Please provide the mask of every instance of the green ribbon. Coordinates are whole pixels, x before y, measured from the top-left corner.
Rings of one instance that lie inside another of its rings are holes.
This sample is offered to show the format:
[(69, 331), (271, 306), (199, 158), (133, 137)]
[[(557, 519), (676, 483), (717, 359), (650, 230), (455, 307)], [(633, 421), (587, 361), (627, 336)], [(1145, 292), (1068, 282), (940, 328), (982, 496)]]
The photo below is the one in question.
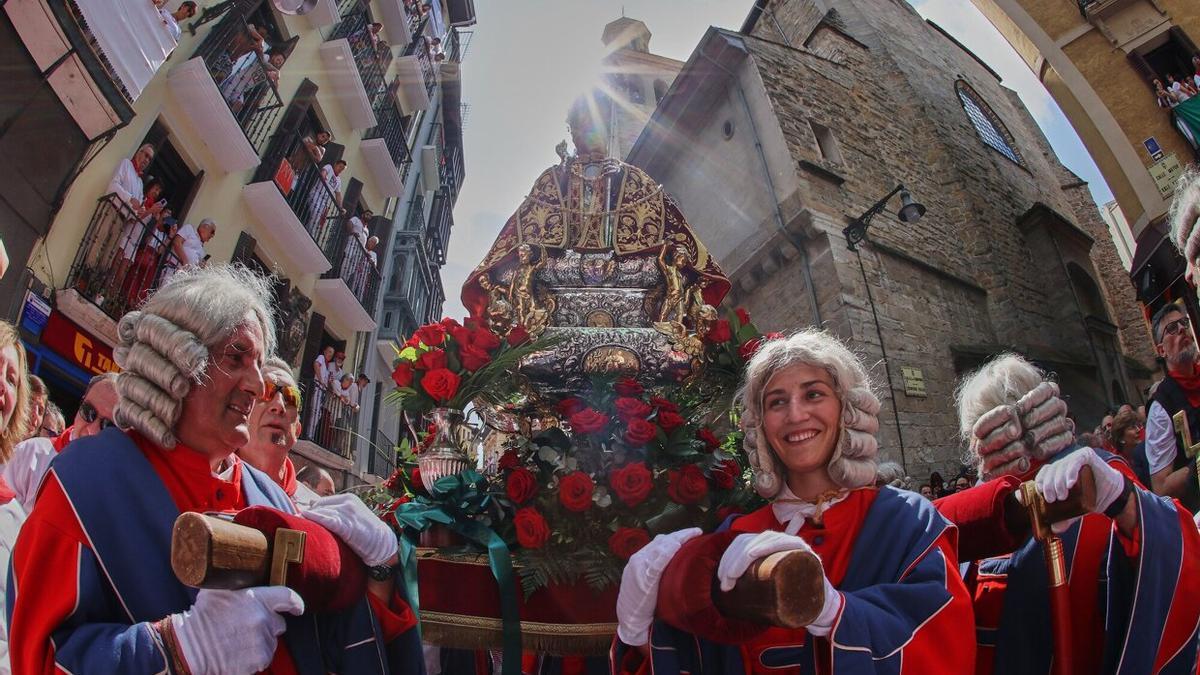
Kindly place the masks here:
[[(501, 675), (521, 675), (522, 645), (517, 590), (509, 549), (501, 537), (485, 525), (465, 518), (456, 518), (442, 508), (410, 501), (398, 507), (395, 513), (397, 521), (404, 530), (424, 531), (435, 524), (441, 524), (487, 550), (490, 568), (499, 588), (501, 606), (503, 659)], [(410, 605), (419, 618), (419, 587), (415, 548), (406, 536), (401, 536), (400, 552), (405, 583)]]

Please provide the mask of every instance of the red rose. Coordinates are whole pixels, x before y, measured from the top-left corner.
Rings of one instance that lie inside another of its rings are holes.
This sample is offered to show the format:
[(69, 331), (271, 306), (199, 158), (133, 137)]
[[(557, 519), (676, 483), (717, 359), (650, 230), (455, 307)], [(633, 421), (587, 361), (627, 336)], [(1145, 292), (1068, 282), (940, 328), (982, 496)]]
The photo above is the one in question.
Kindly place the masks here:
[(498, 349), (502, 344), (500, 339), (496, 334), (489, 330), (481, 328), (471, 331), (470, 341), (472, 345), (488, 352)]
[(586, 404), (580, 399), (573, 397), (568, 397), (557, 402), (555, 405), (556, 410), (561, 417), (567, 417), (587, 408)]
[(633, 447), (642, 447), (656, 437), (657, 433), (657, 427), (652, 423), (640, 418), (633, 418), (628, 421), (624, 436), (624, 441)]
[(505, 452), (498, 461), (498, 469), (503, 471), (517, 468), (520, 464), (519, 458), (515, 450), (510, 449)]
[(421, 387), (437, 402), (443, 403), (452, 399), (457, 392), (460, 382), (460, 376), (445, 368), (439, 368), (430, 371), (425, 374), (420, 383)]
[(620, 527), (608, 540), (609, 549), (614, 555), (623, 560), (627, 560), (635, 553), (649, 543), (650, 539), (649, 533), (641, 528)]
[(660, 410), (657, 419), (658, 423), (668, 434), (685, 423), (684, 418), (676, 412), (668, 410)]
[(740, 357), (744, 360), (750, 360), (761, 346), (763, 342), (762, 338), (755, 337), (748, 340), (739, 346), (738, 352)]
[(414, 335), (409, 338), (405, 343), (405, 347), (411, 347), (416, 348), (420, 346), (420, 341), (418, 337)]
[(445, 317), (438, 323), (449, 332), (452, 328), (461, 327), (458, 321), (452, 318), (448, 317)]
[(444, 342), (446, 335), (446, 328), (437, 322), (420, 327), (413, 335), (427, 346), (439, 346)]
[(519, 545), (525, 548), (532, 549), (540, 548), (546, 544), (550, 534), (550, 529), (544, 517), (534, 507), (525, 507), (516, 511), (513, 521)]
[(661, 412), (662, 411), (678, 412), (679, 408), (678, 405), (664, 398), (658, 397), (652, 397), (650, 400), (650, 404)]
[(471, 340), (472, 332), (467, 328), (460, 326), (446, 328), (447, 331), (453, 339), (461, 348), (471, 344)]
[(527, 330), (522, 325), (518, 325), (511, 328), (507, 335), (507, 340), (510, 346), (515, 347), (529, 340), (530, 336)]
[(605, 430), (609, 420), (608, 416), (588, 407), (569, 415), (568, 420), (572, 430), (576, 433), (595, 433)]
[(418, 467), (414, 467), (410, 470), (409, 477), (409, 481), (414, 492), (421, 493), (425, 492), (424, 484), (423, 484), (420, 471)]
[(750, 317), (747, 311), (743, 308), (740, 307), (735, 310), (739, 323), (739, 326), (744, 326), (750, 323)]
[(523, 504), (531, 499), (537, 491), (537, 481), (535, 475), (526, 468), (517, 468), (510, 473), (506, 482), (506, 492), (510, 500), (517, 504)]
[(614, 382), (614, 389), (619, 396), (630, 397), (634, 397), (641, 396), (644, 392), (643, 386), (634, 379), (630, 377), (623, 377)]
[(617, 398), (614, 404), (619, 418), (625, 421), (635, 418), (644, 419), (653, 412), (653, 408), (648, 404), (636, 398), (622, 396)]
[(652, 491), (653, 485), (653, 475), (643, 462), (632, 462), (623, 467), (613, 470), (609, 476), (609, 482), (617, 498), (628, 507), (635, 507), (646, 499)]
[(732, 339), (732, 332), (728, 320), (724, 319), (720, 319), (715, 322), (705, 337), (705, 340), (711, 343), (721, 343), (726, 342)]
[(563, 477), (559, 484), (559, 501), (567, 509), (574, 512), (585, 512), (592, 506), (592, 496), (594, 489), (594, 483), (589, 475), (581, 471), (576, 471)]
[(713, 482), (718, 488), (727, 490), (733, 488), (736, 480), (741, 474), (741, 469), (736, 461), (729, 459), (722, 462), (712, 469), (711, 476)]
[(440, 349), (435, 349), (422, 353), (417, 359), (414, 366), (420, 370), (430, 371), (440, 369), (444, 369), (448, 366), (447, 356), (444, 350)]
[(394, 369), (391, 376), (397, 387), (411, 387), (413, 379), (413, 366), (408, 362), (401, 362)]
[(685, 505), (697, 503), (707, 495), (708, 489), (708, 483), (702, 471), (695, 465), (688, 464), (677, 470), (672, 470), (668, 472), (669, 477), (668, 494), (673, 501)]
[(696, 434), (696, 438), (704, 443), (707, 449), (713, 450), (719, 447), (721, 442), (715, 434), (708, 427), (704, 427), (697, 430)]
[(487, 365), (492, 360), (488, 352), (474, 345), (468, 345), (460, 348), (460, 359), (463, 366), (468, 372), (475, 372)]
[(411, 501), (411, 497), (408, 495), (403, 495), (392, 502), (388, 507), (388, 511), (394, 511), (398, 506), (402, 505)]

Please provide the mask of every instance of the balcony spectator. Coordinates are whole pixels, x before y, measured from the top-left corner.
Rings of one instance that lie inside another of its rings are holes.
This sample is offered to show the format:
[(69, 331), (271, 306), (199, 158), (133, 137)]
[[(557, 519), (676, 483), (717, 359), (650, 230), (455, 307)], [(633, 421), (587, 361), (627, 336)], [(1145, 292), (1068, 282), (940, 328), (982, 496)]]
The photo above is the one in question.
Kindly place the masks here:
[(329, 369), (329, 374), (328, 385), (332, 390), (340, 382), (344, 369), (344, 365), (346, 358), (346, 353), (339, 351), (334, 356), (334, 360)]
[(190, 224), (186, 224), (179, 228), (171, 242), (171, 254), (163, 264), (163, 282), (170, 278), (177, 269), (188, 267), (205, 267), (210, 256), (205, 253), (204, 245), (214, 237), (216, 232), (216, 224), (212, 219), (204, 218), (196, 228)]
[(378, 264), (377, 255), (374, 249), (378, 246), (380, 239), (376, 236), (372, 236), (368, 238), (366, 245), (367, 258), (375, 269), (378, 269)]
[(118, 252), (115, 262), (109, 296), (113, 297), (132, 298), (130, 272), (135, 265), (138, 252), (149, 231), (163, 218), (163, 211), (167, 202), (162, 198), (163, 184), (156, 178), (150, 177), (144, 181), (144, 195), (140, 209), (141, 217), (128, 220), (122, 227), (120, 238), (117, 244)]
[(355, 245), (365, 249), (366, 241), (368, 237), (368, 231), (364, 223), (364, 219), (369, 219), (371, 211), (364, 211), (361, 218), (358, 214), (350, 216), (347, 221), (347, 229), (350, 235), (347, 241), (346, 255), (349, 256)]
[(354, 386), (354, 377), (351, 373), (343, 372), (340, 376), (337, 384), (334, 390), (338, 398), (347, 406), (353, 406), (352, 395), (352, 390)]
[(1154, 79), (1154, 84), (1158, 107), (1163, 108), (1173, 108), (1178, 104), (1178, 100), (1172, 92), (1166, 89), (1160, 79)]
[(361, 406), (361, 398), (370, 383), (370, 378), (364, 373), (360, 373), (356, 379), (351, 391), (351, 403), (355, 411), (359, 410)]
[(301, 147), (296, 150), (289, 159), (295, 174), (299, 177), (304, 170), (310, 166), (318, 165), (324, 158), (326, 149), (325, 148), (332, 138), (331, 134), (327, 131), (322, 130), (301, 139)]
[(1193, 80), (1193, 77), (1183, 77), (1180, 81), (1180, 85), (1185, 94), (1189, 97), (1194, 97), (1200, 94)]
[(133, 308), (139, 306), (145, 299), (152, 288), (156, 286), (156, 281), (161, 271), (165, 272), (169, 269), (172, 274), (178, 266), (175, 255), (169, 247), (179, 230), (178, 224), (169, 209), (165, 209), (157, 215), (150, 228), (149, 234), (143, 241), (133, 265), (126, 288), (126, 296), (128, 300), (128, 307)]
[(322, 413), (327, 389), (329, 388), (330, 374), (336, 349), (331, 345), (326, 345), (313, 361), (313, 385), (309, 398), (310, 404), (307, 426), (310, 430), (309, 435), (315, 438), (322, 422)]
[(29, 404), (26, 423), (26, 438), (38, 437), (48, 401), (48, 389), (44, 381), (36, 375), (28, 375)]
[(1182, 85), (1173, 74), (1167, 74), (1167, 89), (1172, 92), (1178, 102), (1181, 103), (1187, 100), (1191, 97), (1187, 94)]
[(153, 144), (146, 143), (139, 147), (131, 159), (121, 159), (107, 188), (107, 193), (114, 193), (122, 203), (126, 204), (136, 215), (141, 216), (143, 207), (144, 191), (142, 175), (153, 159), (155, 152)]
[(164, 24), (176, 42), (177, 44), (181, 37), (181, 29), (179, 23), (194, 17), (197, 11), (197, 4), (192, 0), (185, 0), (175, 12), (168, 12), (164, 4), (155, 3)]
[(331, 204), (337, 207), (339, 214), (342, 208), (342, 199), (340, 174), (345, 170), (347, 163), (342, 159), (324, 166), (320, 174), (321, 180), (315, 182), (309, 194), (308, 203), (308, 232), (315, 234), (322, 230), (329, 213)]

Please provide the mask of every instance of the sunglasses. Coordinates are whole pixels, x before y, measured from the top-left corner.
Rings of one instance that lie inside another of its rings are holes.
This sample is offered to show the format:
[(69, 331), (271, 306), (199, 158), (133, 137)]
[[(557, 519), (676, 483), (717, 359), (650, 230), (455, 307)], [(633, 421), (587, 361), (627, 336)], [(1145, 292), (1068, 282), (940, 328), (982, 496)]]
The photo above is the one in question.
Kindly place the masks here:
[(1173, 336), (1181, 334), (1187, 330), (1188, 326), (1188, 318), (1180, 318), (1164, 326), (1163, 330), (1164, 334)]
[(99, 420), (100, 428), (104, 429), (114, 425), (113, 421), (101, 416), (96, 408), (88, 402), (85, 401), (81, 403), (79, 410), (80, 415), (87, 424), (91, 424)]
[(277, 393), (281, 393), (285, 405), (298, 409), (301, 407), (301, 395), (298, 387), (291, 385), (279, 385), (276, 383), (268, 380), (261, 400), (265, 402), (272, 400)]

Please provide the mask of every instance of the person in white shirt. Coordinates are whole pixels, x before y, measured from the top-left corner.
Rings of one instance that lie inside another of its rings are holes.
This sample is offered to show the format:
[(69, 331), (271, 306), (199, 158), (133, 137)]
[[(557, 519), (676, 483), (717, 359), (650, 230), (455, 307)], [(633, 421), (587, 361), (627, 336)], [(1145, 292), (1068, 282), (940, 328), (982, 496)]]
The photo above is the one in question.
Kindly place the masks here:
[(322, 409), (325, 398), (325, 391), (329, 386), (330, 370), (334, 356), (335, 348), (331, 345), (326, 345), (314, 360), (313, 365), (313, 379), (315, 384), (312, 388), (310, 396), (312, 401), (307, 425), (313, 435), (319, 431), (319, 424), (321, 420)]
[(1169, 304), (1157, 311), (1152, 320), (1152, 332), (1158, 353), (1166, 362), (1168, 374), (1155, 391), (1147, 416), (1145, 451), (1153, 492), (1178, 499), (1193, 513), (1200, 511), (1200, 494), (1197, 484), (1196, 461), (1189, 460), (1181, 449), (1181, 438), (1174, 426), (1173, 417), (1182, 411), (1194, 435), (1200, 430), (1200, 406), (1195, 405), (1200, 396), (1200, 356), (1186, 311), (1178, 304)]
[(366, 390), (370, 383), (369, 377), (364, 373), (360, 373), (351, 388), (351, 403), (355, 410), (359, 410), (361, 406), (361, 397)]
[(308, 221), (306, 225), (309, 233), (316, 233), (321, 230), (329, 213), (331, 200), (341, 211), (342, 205), (342, 199), (340, 174), (345, 170), (347, 163), (343, 160), (338, 160), (322, 167), (320, 173), (321, 180), (313, 183), (308, 199)]
[(204, 267), (208, 258), (204, 248), (205, 244), (212, 239), (216, 232), (216, 224), (212, 219), (204, 218), (197, 227), (187, 224), (180, 227), (173, 240), (171, 246), (172, 255), (164, 263), (164, 281), (172, 275), (176, 269), (189, 266)]
[(164, 5), (158, 7), (158, 11), (163, 21), (169, 32), (178, 44), (181, 37), (181, 30), (179, 23), (195, 16), (197, 9), (196, 3), (192, 0), (185, 0), (175, 12), (169, 12)]
[(378, 256), (374, 249), (378, 246), (380, 239), (376, 236), (371, 236), (367, 241), (366, 246), (367, 252), (367, 256), (372, 265), (377, 269), (378, 267)]
[(1168, 90), (1174, 94), (1178, 102), (1182, 103), (1190, 98), (1190, 97), (1180, 82), (1176, 80), (1175, 76), (1171, 74), (1167, 74), (1168, 84)]
[(346, 357), (346, 353), (338, 351), (334, 356), (334, 360), (329, 368), (328, 385), (330, 389), (335, 388), (340, 381), (344, 370), (344, 364)]
[(153, 144), (142, 144), (130, 159), (122, 159), (114, 172), (107, 189), (107, 193), (114, 193), (120, 201), (128, 205), (139, 217), (143, 208), (144, 197), (142, 175), (153, 159), (155, 152)]

